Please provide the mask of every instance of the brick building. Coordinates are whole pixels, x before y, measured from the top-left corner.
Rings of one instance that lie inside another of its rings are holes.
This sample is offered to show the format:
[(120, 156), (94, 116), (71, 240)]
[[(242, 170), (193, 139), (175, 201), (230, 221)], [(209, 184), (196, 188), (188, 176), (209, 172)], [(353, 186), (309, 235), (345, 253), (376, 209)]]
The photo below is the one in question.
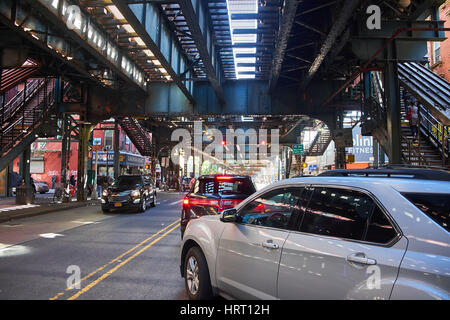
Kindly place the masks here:
[[(428, 50), (429, 68), (435, 73), (444, 78), (448, 81), (450, 81), (450, 41), (448, 39), (442, 42), (428, 42)], [(447, 0), (439, 9), (439, 19), (445, 21), (444, 28), (450, 28), (450, 0)], [(449, 32), (446, 32), (446, 37), (449, 38)]]

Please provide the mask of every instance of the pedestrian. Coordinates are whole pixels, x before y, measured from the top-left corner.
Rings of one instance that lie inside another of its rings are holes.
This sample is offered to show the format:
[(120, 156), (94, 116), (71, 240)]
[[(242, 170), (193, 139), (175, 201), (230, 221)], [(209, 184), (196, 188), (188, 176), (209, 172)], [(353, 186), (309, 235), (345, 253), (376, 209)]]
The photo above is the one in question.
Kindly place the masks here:
[(52, 187), (50, 188), (55, 189), (56, 177), (54, 174), (51, 178), (51, 181)]
[(189, 184), (189, 189), (191, 190), (194, 185), (196, 181), (196, 180), (193, 174), (191, 174), (191, 178), (192, 177)]
[(76, 180), (74, 176), (75, 175), (71, 175), (70, 180), (70, 186), (71, 184), (74, 188), (76, 184)]
[(36, 193), (36, 187), (34, 183), (34, 180), (30, 174), (30, 184), (33, 189), (33, 193)]
[(412, 105), (410, 113), (411, 114), (410, 123), (410, 127), (413, 135), (413, 139), (416, 140), (418, 137), (418, 127), (419, 121), (418, 114), (419, 104), (417, 101)]

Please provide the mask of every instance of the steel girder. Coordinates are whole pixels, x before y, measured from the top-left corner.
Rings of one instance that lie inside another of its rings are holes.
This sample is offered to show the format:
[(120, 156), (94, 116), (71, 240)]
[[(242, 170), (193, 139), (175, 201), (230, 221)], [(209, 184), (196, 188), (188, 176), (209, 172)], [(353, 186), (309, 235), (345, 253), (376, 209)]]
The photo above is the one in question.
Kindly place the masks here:
[[(212, 41), (209, 41), (210, 45), (208, 46), (206, 38), (206, 33), (211, 33), (206, 19), (204, 19), (202, 28), (200, 25), (199, 15), (196, 13), (201, 10), (205, 10), (201, 1), (197, 1), (197, 7), (195, 10), (191, 0), (180, 0), (179, 4), (189, 28), (191, 36), (195, 43), (204, 66), (207, 75), (212, 87), (214, 90), (220, 105), (224, 105), (225, 101), (221, 85), (220, 78), (221, 78), (220, 69), (216, 69), (212, 61), (212, 56), (217, 57)], [(213, 60), (217, 61), (219, 60), (215, 59)]]
[[(195, 100), (192, 95), (191, 90), (188, 89), (179, 76), (179, 70), (175, 70), (173, 66), (172, 48), (175, 44), (170, 33), (166, 32), (169, 36), (168, 46), (170, 50), (164, 54), (162, 51), (161, 46), (157, 44), (157, 42), (161, 44), (161, 39), (164, 35), (159, 34), (158, 39), (153, 39), (151, 36), (146, 24), (143, 20), (144, 10), (147, 10), (145, 4), (141, 4), (142, 16), (138, 18), (125, 0), (111, 0), (121, 12), (125, 18), (130, 24), (139, 36), (150, 49), (158, 60), (160, 61), (161, 65), (171, 77), (173, 81), (180, 89), (191, 103), (194, 104)], [(162, 23), (160, 29), (165, 27)], [(180, 56), (176, 58), (185, 60)], [(184, 66), (188, 63), (184, 62)]]
[(319, 53), (316, 57), (308, 71), (300, 86), (301, 90), (305, 89), (320, 67), (322, 63), (334, 45), (339, 36), (341, 35), (344, 30), (357, 7), (361, 4), (362, 0), (346, 0), (341, 11), (340, 11), (338, 19), (336, 20), (322, 46)]
[(280, 73), (283, 61), (291, 31), (296, 15), (298, 5), (302, 0), (284, 0), (284, 6), (282, 12), (281, 23), (279, 27), (277, 40), (274, 55), (273, 53), (272, 67), (270, 76), (269, 81), (269, 93), (272, 93), (277, 83)]

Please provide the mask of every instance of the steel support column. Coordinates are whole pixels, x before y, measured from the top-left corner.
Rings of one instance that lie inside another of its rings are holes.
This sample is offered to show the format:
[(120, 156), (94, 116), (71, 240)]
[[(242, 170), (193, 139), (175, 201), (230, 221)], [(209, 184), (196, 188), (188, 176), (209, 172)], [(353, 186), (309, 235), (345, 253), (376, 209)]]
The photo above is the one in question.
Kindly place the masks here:
[[(345, 169), (346, 167), (346, 154), (345, 147), (335, 147), (335, 169)], [(342, 110), (337, 111), (336, 128), (338, 129), (343, 129), (343, 114)]]
[(22, 178), (27, 188), (31, 188), (31, 180), (30, 171), (31, 151), (31, 144), (24, 148), (21, 158), (21, 162), (20, 162)]
[[(63, 190), (68, 190), (68, 172), (69, 168), (68, 168), (70, 152), (70, 140), (71, 128), (68, 114), (62, 114), (62, 120), (61, 124), (62, 128), (62, 135), (61, 158), (61, 180), (60, 180)], [(71, 199), (65, 196), (66, 194), (64, 191), (62, 201), (67, 202)]]
[(88, 151), (89, 141), (94, 125), (90, 124), (83, 124), (85, 123), (79, 125), (78, 154), (77, 182), (77, 201), (87, 201), (87, 173)]
[(399, 87), (396, 54), (396, 47), (395, 40), (389, 44), (386, 51), (387, 59), (384, 74), (384, 86), (387, 105), (387, 121), (388, 143), (388, 152), (390, 164), (401, 164), (401, 125), (400, 110)]
[(118, 178), (120, 174), (120, 150), (119, 141), (120, 135), (119, 126), (117, 120), (116, 121), (114, 131), (114, 179)]

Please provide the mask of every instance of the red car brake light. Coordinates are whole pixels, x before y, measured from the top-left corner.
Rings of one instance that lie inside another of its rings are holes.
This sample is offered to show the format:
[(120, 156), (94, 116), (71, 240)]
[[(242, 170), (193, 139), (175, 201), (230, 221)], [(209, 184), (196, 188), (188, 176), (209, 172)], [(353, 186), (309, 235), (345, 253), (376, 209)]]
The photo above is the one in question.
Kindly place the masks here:
[(228, 176), (218, 176), (217, 179), (220, 180), (229, 180), (233, 178), (234, 177)]

